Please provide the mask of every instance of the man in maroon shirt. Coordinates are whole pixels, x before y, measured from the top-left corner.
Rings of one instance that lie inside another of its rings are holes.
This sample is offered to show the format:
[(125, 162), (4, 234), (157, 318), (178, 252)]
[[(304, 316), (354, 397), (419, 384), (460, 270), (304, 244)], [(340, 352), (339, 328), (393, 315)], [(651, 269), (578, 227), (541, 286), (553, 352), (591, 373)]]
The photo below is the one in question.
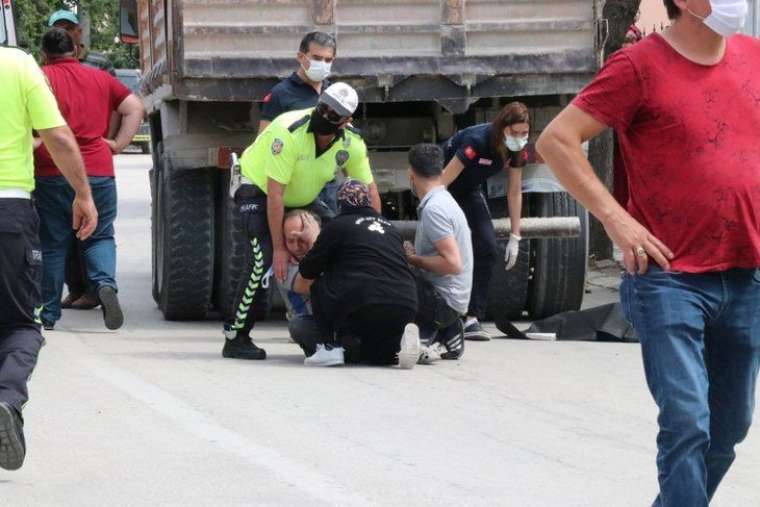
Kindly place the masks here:
[[(98, 226), (92, 236), (83, 242), (85, 265), (94, 295), (102, 307), (106, 328), (117, 329), (123, 324), (123, 314), (117, 297), (116, 272), (116, 254), (113, 223), (116, 217), (117, 201), (113, 157), (126, 147), (139, 127), (144, 114), (143, 103), (110, 74), (81, 64), (75, 57), (75, 47), (72, 37), (62, 28), (52, 28), (43, 36), (42, 47), (46, 63), (43, 69), (52, 88), (62, 114), (74, 133), (80, 148), (100, 218)], [(45, 304), (40, 317), (46, 329), (51, 329), (60, 317), (60, 300), (64, 277), (64, 265), (67, 252), (74, 236), (69, 224), (73, 195), (44, 145), (35, 150), (36, 203), (40, 217), (40, 235), (43, 253), (42, 297)], [(122, 115), (121, 127), (114, 140), (106, 139), (110, 116), (114, 110)]]
[[(752, 419), (760, 354), (760, 148), (760, 40), (734, 34), (744, 25), (747, 3), (734, 0), (664, 0), (673, 25), (661, 35), (655, 34), (613, 55), (594, 81), (549, 125), (538, 141), (538, 149), (565, 187), (601, 221), (613, 241), (622, 249), (626, 271), (621, 288), (622, 308), (640, 336), (647, 383), (659, 409), (658, 464), (660, 491), (655, 506), (706, 506), (735, 457), (734, 446), (745, 438)], [(618, 133), (622, 166), (619, 174), (626, 182), (616, 201), (596, 176), (582, 152), (581, 143), (601, 133), (608, 126)]]

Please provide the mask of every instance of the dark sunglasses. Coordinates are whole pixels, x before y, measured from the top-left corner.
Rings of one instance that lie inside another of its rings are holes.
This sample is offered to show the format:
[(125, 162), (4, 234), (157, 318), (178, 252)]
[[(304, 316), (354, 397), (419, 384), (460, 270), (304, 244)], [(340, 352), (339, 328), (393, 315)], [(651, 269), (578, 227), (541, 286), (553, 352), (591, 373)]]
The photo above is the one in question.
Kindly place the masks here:
[(316, 108), (316, 112), (323, 118), (329, 122), (337, 125), (342, 123), (348, 118), (341, 115), (324, 103), (319, 103)]

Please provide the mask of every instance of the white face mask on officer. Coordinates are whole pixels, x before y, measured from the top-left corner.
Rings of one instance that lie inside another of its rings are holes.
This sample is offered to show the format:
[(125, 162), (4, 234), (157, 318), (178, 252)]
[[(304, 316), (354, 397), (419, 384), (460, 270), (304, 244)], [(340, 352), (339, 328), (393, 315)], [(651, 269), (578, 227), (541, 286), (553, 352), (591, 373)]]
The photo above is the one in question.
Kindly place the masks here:
[(320, 82), (327, 78), (330, 74), (332, 64), (324, 61), (315, 60), (309, 59), (309, 67), (308, 69), (304, 67), (304, 71), (308, 79), (314, 82)]
[(519, 152), (523, 150), (527, 146), (528, 142), (528, 137), (517, 137), (510, 135), (505, 135), (505, 144), (508, 150), (515, 152)]
[(711, 12), (708, 16), (703, 17), (688, 9), (688, 12), (692, 15), (703, 21), (706, 26), (726, 39), (739, 32), (744, 26), (746, 21), (748, 10), (748, 5), (746, 0), (710, 0)]

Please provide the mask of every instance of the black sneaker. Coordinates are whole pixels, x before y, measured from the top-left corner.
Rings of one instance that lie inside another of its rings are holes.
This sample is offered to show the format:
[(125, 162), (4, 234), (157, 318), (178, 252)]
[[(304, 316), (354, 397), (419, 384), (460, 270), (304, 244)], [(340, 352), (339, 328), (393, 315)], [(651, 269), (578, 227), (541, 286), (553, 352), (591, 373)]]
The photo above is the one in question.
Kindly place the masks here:
[(41, 322), (43, 329), (47, 331), (51, 331), (54, 330), (55, 324), (55, 323), (56, 322), (43, 319), (42, 318)]
[(25, 456), (25, 442), (23, 432), (23, 423), (19, 414), (14, 408), (5, 402), (0, 402), (0, 467), (7, 470), (18, 470), (23, 464)]
[(263, 349), (256, 346), (252, 341), (250, 337), (239, 332), (235, 338), (225, 338), (225, 342), (222, 354), (224, 358), (231, 358), (251, 360), (262, 360), (266, 359), (266, 351)]
[(464, 354), (465, 340), (464, 326), (462, 319), (458, 319), (452, 324), (444, 329), (440, 329), (436, 338), (436, 343), (440, 343), (445, 347), (446, 351), (441, 354), (441, 359), (450, 360), (456, 360), (461, 358)]
[(118, 329), (123, 325), (124, 319), (123, 313), (119, 302), (116, 290), (112, 287), (108, 286), (103, 286), (98, 289), (98, 296), (102, 309), (105, 326), (110, 330), (114, 330)]
[(475, 341), (489, 341), (492, 339), (490, 334), (484, 330), (479, 322), (476, 318), (468, 318), (464, 326), (464, 336), (466, 340)]

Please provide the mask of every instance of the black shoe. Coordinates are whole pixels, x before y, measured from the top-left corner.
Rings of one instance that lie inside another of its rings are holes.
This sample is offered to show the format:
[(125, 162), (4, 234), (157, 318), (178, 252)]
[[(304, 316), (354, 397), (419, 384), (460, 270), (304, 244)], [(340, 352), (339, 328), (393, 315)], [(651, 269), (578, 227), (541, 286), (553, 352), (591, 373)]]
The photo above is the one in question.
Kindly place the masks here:
[(464, 336), (466, 340), (475, 341), (491, 341), (491, 335), (483, 329), (481, 325), (478, 320), (473, 318), (474, 319), (468, 319), (466, 324), (464, 328)]
[(25, 442), (23, 432), (23, 423), (21, 417), (15, 409), (5, 402), (0, 402), (0, 467), (7, 470), (18, 470), (23, 464), (25, 456)]
[(98, 289), (98, 298), (102, 307), (103, 317), (105, 325), (109, 330), (114, 330), (118, 329), (123, 325), (124, 319), (123, 313), (120, 306), (116, 290), (112, 287), (108, 286), (103, 286)]
[(41, 321), (43, 329), (47, 331), (51, 331), (54, 330), (55, 324), (55, 323), (56, 322), (43, 319)]
[(464, 354), (465, 340), (465, 335), (463, 321), (458, 318), (455, 322), (446, 328), (439, 330), (438, 334), (436, 338), (436, 342), (441, 343), (447, 351), (441, 355), (441, 359), (450, 360), (456, 360), (461, 358)]
[(266, 359), (266, 351), (263, 349), (256, 346), (252, 341), (250, 337), (239, 332), (238, 334), (234, 339), (225, 338), (225, 342), (222, 354), (224, 358), (231, 358), (253, 360), (262, 360)]

